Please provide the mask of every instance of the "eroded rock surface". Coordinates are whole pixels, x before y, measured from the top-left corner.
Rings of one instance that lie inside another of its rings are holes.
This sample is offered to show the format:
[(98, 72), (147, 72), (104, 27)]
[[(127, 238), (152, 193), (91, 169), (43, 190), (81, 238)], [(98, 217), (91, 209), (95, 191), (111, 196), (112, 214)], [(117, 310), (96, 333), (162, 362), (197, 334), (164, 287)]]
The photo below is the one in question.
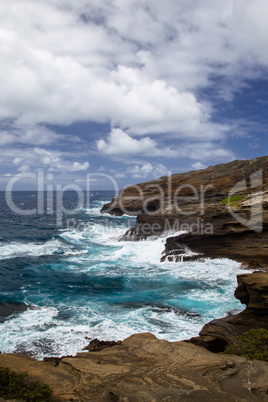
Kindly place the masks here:
[(8, 354), (0, 356), (0, 363), (18, 371), (25, 370), (38, 379), (46, 382), (52, 387), (55, 396), (59, 397), (63, 400), (104, 402), (105, 401), (145, 402), (180, 401), (242, 401), (266, 401), (268, 397), (268, 364), (260, 361), (250, 361), (237, 356), (213, 354), (202, 348), (185, 342), (170, 342), (158, 339), (150, 333), (133, 335), (125, 340), (121, 344), (96, 352), (82, 352), (73, 357), (63, 358), (57, 367), (47, 362), (40, 362), (25, 356)]
[[(101, 212), (116, 215), (129, 214), (137, 217), (136, 225), (127, 231), (121, 240), (141, 240), (150, 236), (169, 235), (176, 232), (183, 231), (188, 232), (179, 236), (168, 238), (162, 260), (171, 260), (180, 261), (181, 256), (185, 254), (184, 250), (190, 248), (195, 254), (191, 258), (196, 259), (202, 257), (227, 257), (245, 261), (256, 266), (264, 266), (268, 261), (268, 156), (246, 161), (234, 161), (230, 163), (210, 167), (202, 170), (173, 175), (149, 182), (127, 187), (120, 192), (119, 196), (103, 207)], [(229, 206), (227, 198), (231, 195)], [(186, 253), (186, 260), (191, 257)]]
[(264, 328), (268, 330), (268, 272), (255, 272), (251, 274), (243, 274), (237, 276), (238, 286), (235, 292), (235, 296), (244, 304), (246, 304), (246, 309), (237, 315), (231, 315), (220, 319), (216, 319), (206, 324), (200, 332), (200, 336), (191, 340), (193, 343), (205, 346), (207, 348), (212, 351), (218, 352), (223, 351), (227, 344), (234, 344), (236, 337), (252, 329)]
[(268, 272), (255, 272), (251, 274), (242, 274), (237, 277), (238, 282), (238, 286), (235, 292), (235, 296), (244, 304), (246, 304), (248, 310), (253, 311), (259, 314), (268, 314)]
[[(179, 261), (181, 257), (185, 261), (206, 258), (228, 258), (244, 262), (248, 265), (249, 268), (266, 268), (268, 265), (268, 231), (266, 228), (260, 233), (246, 229), (241, 232), (229, 232), (222, 234), (218, 232), (211, 235), (201, 234), (203, 235), (194, 235), (190, 233), (181, 234), (180, 236), (172, 237), (168, 237), (166, 240), (165, 250), (163, 252), (162, 261), (168, 260)], [(187, 257), (184, 251), (186, 247), (196, 254)]]

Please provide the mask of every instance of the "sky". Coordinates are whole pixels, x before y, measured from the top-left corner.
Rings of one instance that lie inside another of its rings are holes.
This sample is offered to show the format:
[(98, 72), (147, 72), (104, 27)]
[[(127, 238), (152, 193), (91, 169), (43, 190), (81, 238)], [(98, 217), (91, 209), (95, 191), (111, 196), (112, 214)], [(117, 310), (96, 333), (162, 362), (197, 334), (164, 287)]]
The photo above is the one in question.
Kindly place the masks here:
[(118, 188), (176, 173), (199, 169), (237, 159), (248, 159), (268, 154), (267, 128), (268, 84), (268, 4), (267, 0), (40, 0), (0, 0), (0, 189), (35, 189), (37, 178), (43, 177), (43, 186), (84, 187), (90, 176), (92, 189), (110, 189), (117, 183)]

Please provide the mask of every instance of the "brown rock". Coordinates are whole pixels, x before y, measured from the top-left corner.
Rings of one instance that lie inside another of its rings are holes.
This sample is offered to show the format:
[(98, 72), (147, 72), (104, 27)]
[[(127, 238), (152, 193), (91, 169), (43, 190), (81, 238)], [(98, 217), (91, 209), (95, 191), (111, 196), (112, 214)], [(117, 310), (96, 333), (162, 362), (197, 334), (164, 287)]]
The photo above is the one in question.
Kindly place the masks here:
[(116, 345), (120, 345), (123, 343), (120, 341), (105, 341), (96, 339), (92, 339), (89, 344), (83, 348), (83, 350), (94, 351), (100, 351), (104, 349), (112, 347)]
[(267, 267), (268, 257), (268, 230), (263, 230), (260, 234), (250, 230), (244, 230), (244, 232), (231, 232), (223, 234), (217, 233), (210, 235), (194, 235), (190, 233), (183, 234), (179, 236), (167, 238), (162, 260), (165, 260), (169, 256), (175, 256), (174, 260), (178, 254), (185, 256), (181, 249), (188, 247), (191, 251), (197, 253), (190, 258), (193, 260), (208, 258), (228, 258), (247, 263), (249, 267), (254, 269), (260, 267), (265, 269)]
[(194, 338), (190, 342), (201, 345), (212, 351), (217, 352), (222, 352), (227, 344), (234, 344), (236, 337), (252, 329), (264, 328), (268, 330), (268, 307), (267, 303), (268, 297), (268, 272), (253, 272), (255, 273), (238, 275), (238, 287), (235, 292), (235, 296), (243, 303), (247, 305), (246, 309), (237, 315), (233, 315), (223, 318), (214, 320), (205, 325), (200, 332), (200, 337)]
[(251, 274), (243, 274), (237, 276), (238, 286), (235, 292), (235, 297), (239, 299), (242, 303), (247, 305), (248, 310), (253, 309), (257, 313), (263, 313), (268, 315), (268, 272), (255, 272)]
[(268, 364), (260, 361), (250, 362), (243, 358), (236, 356), (212, 354), (203, 348), (184, 342), (170, 342), (158, 339), (149, 333), (130, 336), (119, 345), (96, 352), (83, 352), (74, 357), (63, 358), (57, 368), (48, 363), (37, 361), (26, 356), (5, 354), (0, 356), (0, 364), (7, 366), (18, 371), (26, 370), (36, 378), (49, 384), (52, 388), (55, 396), (59, 397), (63, 400), (84, 401), (104, 401), (154, 402), (167, 401), (173, 402), (180, 401), (234, 401), (240, 402), (251, 401), (267, 401), (268, 381)]
[[(121, 215), (125, 214), (137, 216), (136, 225), (125, 233), (120, 240), (141, 240), (151, 236), (158, 236), (164, 233), (170, 234), (180, 231), (186, 231), (187, 233), (172, 239), (168, 238), (165, 251), (161, 261), (170, 260), (180, 261), (179, 256), (185, 254), (179, 250), (188, 246), (196, 255), (191, 257), (187, 254), (186, 259), (194, 259), (208, 257), (227, 257), (248, 263), (256, 267), (267, 265), (268, 256), (268, 156), (245, 161), (234, 161), (230, 163), (213, 166), (205, 169), (170, 176), (124, 188), (117, 197), (103, 207), (101, 212), (116, 215)], [(231, 190), (235, 186), (235, 195), (241, 195), (241, 200), (232, 204), (232, 214), (223, 200), (228, 197)], [(259, 206), (262, 217), (258, 215), (252, 217), (252, 205)], [(257, 225), (247, 227), (240, 218), (247, 220), (251, 219)], [(254, 175), (258, 171), (262, 176), (262, 180), (254, 180)]]

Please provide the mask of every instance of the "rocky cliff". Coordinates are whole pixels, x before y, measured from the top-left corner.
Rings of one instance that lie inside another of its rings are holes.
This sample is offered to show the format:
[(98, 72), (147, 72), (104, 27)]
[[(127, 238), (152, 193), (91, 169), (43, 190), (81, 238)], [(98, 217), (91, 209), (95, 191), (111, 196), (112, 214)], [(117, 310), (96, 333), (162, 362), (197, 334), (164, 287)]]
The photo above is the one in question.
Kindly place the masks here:
[(205, 346), (209, 351), (218, 352), (224, 351), (225, 346), (233, 344), (238, 336), (252, 329), (264, 328), (268, 330), (268, 272), (263, 272), (259, 271), (251, 274), (242, 274), (237, 276), (238, 286), (235, 292), (235, 297), (246, 305), (246, 309), (237, 315), (231, 315), (220, 319), (216, 319), (206, 324), (200, 332), (199, 337), (194, 338), (190, 341), (195, 344)]
[(207, 168), (202, 170), (173, 175), (169, 177), (161, 177), (160, 179), (127, 187), (121, 191), (119, 195), (103, 207), (101, 212), (116, 215), (129, 214), (137, 217), (136, 225), (123, 236), (122, 240), (140, 240), (149, 236), (170, 235), (175, 232), (184, 231), (185, 234), (168, 239), (163, 259), (176, 259), (183, 254), (186, 247), (204, 257), (229, 257), (261, 265), (267, 263), (268, 259), (268, 156), (246, 161), (236, 161)]

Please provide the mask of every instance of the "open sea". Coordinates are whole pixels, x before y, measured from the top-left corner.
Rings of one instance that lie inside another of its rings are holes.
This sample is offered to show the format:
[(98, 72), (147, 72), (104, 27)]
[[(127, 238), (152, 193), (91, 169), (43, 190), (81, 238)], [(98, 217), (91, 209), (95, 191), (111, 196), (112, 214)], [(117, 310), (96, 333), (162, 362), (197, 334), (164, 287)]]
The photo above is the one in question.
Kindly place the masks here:
[(244, 272), (239, 263), (226, 259), (206, 260), (202, 262), (159, 262), (165, 243), (165, 237), (136, 242), (117, 241), (119, 237), (130, 227), (135, 224), (135, 218), (127, 216), (115, 217), (100, 214), (101, 207), (113, 197), (114, 193), (98, 191), (84, 197), (83, 206), (75, 192), (65, 192), (59, 201), (54, 193), (45, 193), (41, 199), (37, 192), (13, 192), (7, 206), (5, 192), (0, 192), (0, 351), (24, 353), (39, 359), (48, 356), (74, 355), (90, 342), (85, 337), (106, 340), (122, 340), (134, 333), (151, 332), (159, 338), (174, 341), (197, 336), (203, 325), (208, 321), (245, 308), (233, 295), (236, 285), (236, 275)]

